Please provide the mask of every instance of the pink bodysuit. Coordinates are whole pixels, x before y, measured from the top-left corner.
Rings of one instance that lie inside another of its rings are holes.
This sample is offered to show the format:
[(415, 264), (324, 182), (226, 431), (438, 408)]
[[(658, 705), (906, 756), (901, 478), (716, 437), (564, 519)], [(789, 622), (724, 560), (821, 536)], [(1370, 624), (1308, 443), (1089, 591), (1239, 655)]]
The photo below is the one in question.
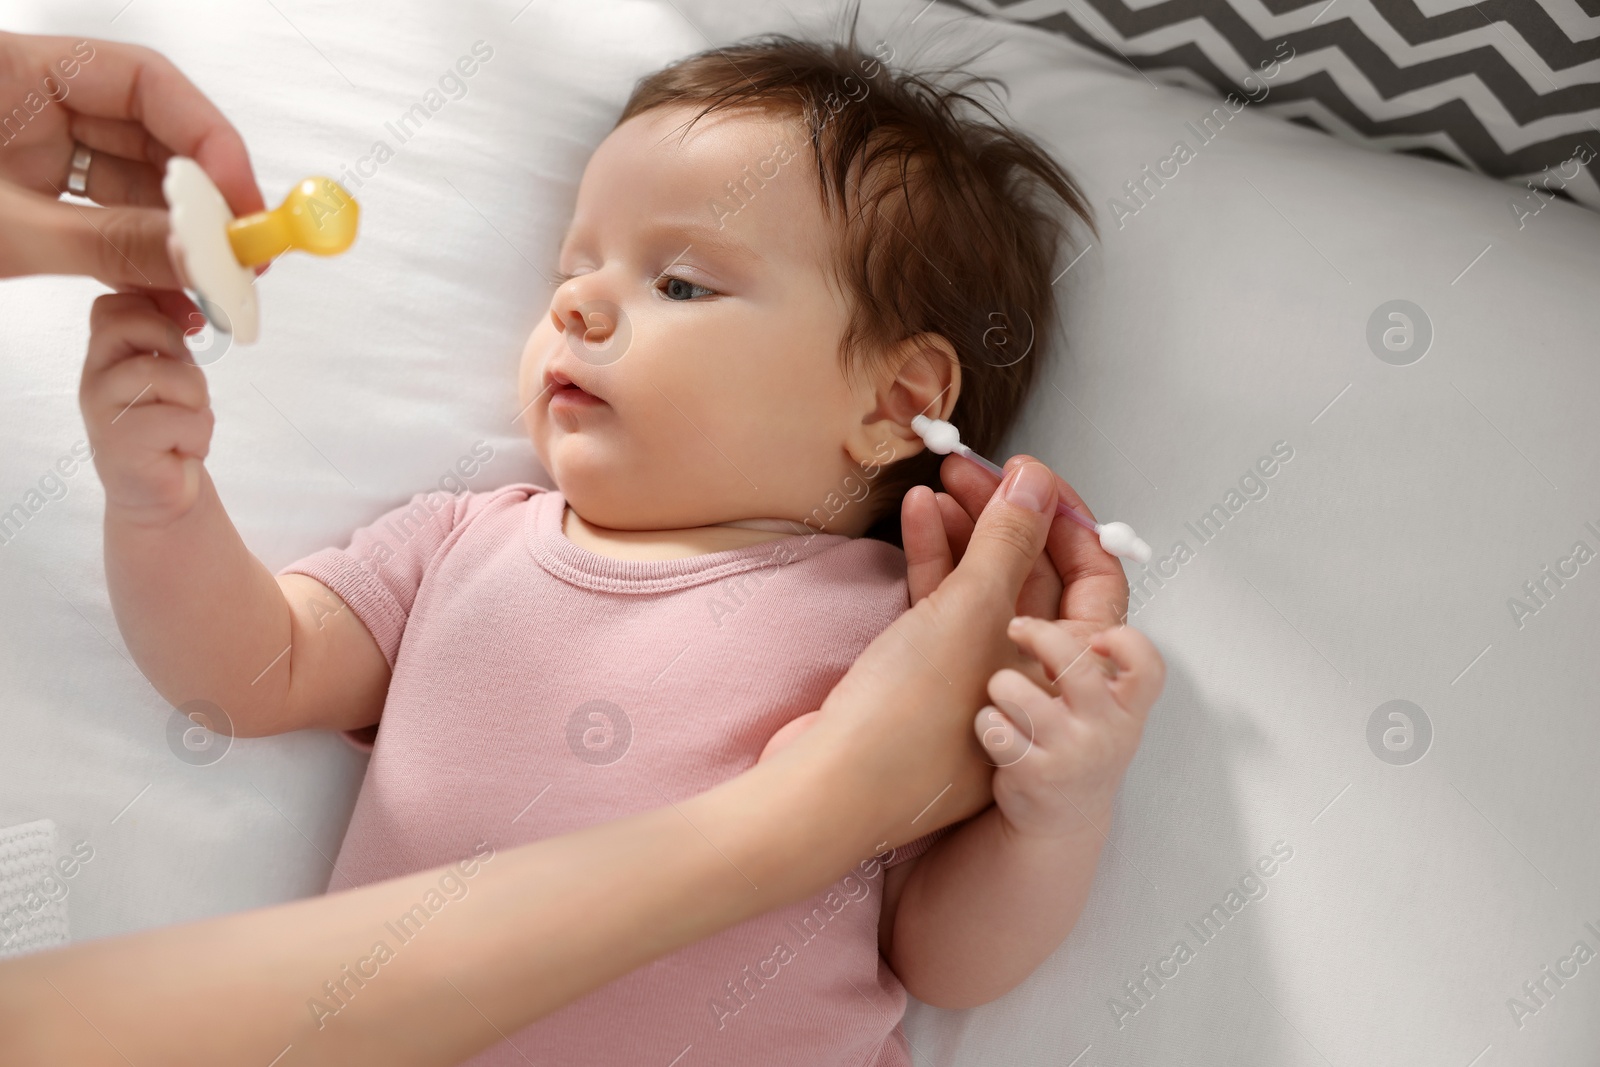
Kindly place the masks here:
[[(689, 798), (752, 767), (768, 739), (789, 720), (817, 708), (866, 645), (909, 607), (903, 552), (882, 541), (809, 533), (682, 559), (646, 562), (611, 559), (578, 547), (563, 534), (564, 497), (559, 491), (520, 483), (485, 493), (420, 495), (354, 534), (348, 549), (325, 549), (282, 569), (316, 578), (340, 595), (375, 638), (393, 671), (371, 760), (329, 884), (336, 891), (490, 853)], [(822, 894), (731, 928), (622, 977), (472, 1059), (471, 1065), (731, 1065), (908, 1065), (910, 1060), (900, 1025), (906, 995), (876, 947), (883, 867), (920, 855), (936, 834), (864, 863)], [(326, 1027), (411, 939), (470, 895), (471, 878), (456, 877), (385, 926), (384, 950), (350, 963), (306, 1008)], [(374, 732), (351, 732), (364, 748)]]

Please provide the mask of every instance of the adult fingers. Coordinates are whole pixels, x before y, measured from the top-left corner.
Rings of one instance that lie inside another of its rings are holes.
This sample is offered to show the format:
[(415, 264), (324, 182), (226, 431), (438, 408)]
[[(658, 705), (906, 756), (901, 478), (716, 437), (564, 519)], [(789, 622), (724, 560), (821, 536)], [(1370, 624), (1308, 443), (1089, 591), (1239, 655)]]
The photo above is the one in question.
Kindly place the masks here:
[(949, 493), (938, 492), (934, 495), (943, 523), (953, 560), (959, 560), (965, 549), (974, 528), (973, 519)]
[(0, 220), (9, 225), (17, 212), (26, 216), (21, 222), (24, 232), (31, 230), (34, 239), (22, 243), (32, 246), (21, 259), (23, 270), (4, 270), (6, 256), (0, 253), (0, 273), (67, 274), (92, 276), (110, 286), (135, 286), (152, 289), (175, 289), (180, 285), (167, 252), (168, 213), (160, 208), (125, 206), (98, 208), (58, 201), (13, 188), (0, 188)]
[(130, 160), (108, 153), (95, 153), (89, 170), (86, 192), (88, 198), (101, 205), (130, 205), (163, 208), (167, 207), (161, 188), (162, 173), (150, 164)]
[[(1128, 611), (1129, 589), (1122, 563), (1101, 547), (1098, 536), (1079, 524), (1063, 517), (1058, 530), (1053, 529), (1047, 552), (1056, 569), (1065, 579), (1059, 610), (1060, 618), (1092, 623), (1100, 627), (1116, 626), (1124, 622)], [(1066, 481), (1060, 481), (1062, 498), (1091, 520), (1097, 518)]]
[(72, 114), (69, 127), (73, 140), (81, 143), (98, 153), (107, 153), (127, 160), (147, 163), (161, 170), (174, 153), (154, 137), (141, 122), (80, 114)]
[[(1021, 464), (981, 512), (962, 559), (937, 588), (927, 594), (870, 643), (825, 700), (816, 725), (773, 759), (775, 763), (797, 753), (832, 754), (845, 793), (857, 783), (879, 806), (875, 824), (897, 844), (976, 811), (990, 801), (991, 766), (980, 759), (970, 733), (973, 710), (981, 705), (987, 679), (1010, 652), (1003, 625), (1012, 617), (1018, 589), (1042, 549), (1055, 499), (1053, 479), (1041, 464)], [(927, 503), (925, 494), (914, 495), (913, 515)]]
[[(88, 40), (88, 56), (76, 53), (81, 64), (67, 107), (80, 115), (140, 122), (156, 140), (176, 154), (193, 158), (216, 184), (236, 217), (265, 209), (242, 137), (209, 99), (163, 55), (145, 47), (101, 40)], [(36, 46), (70, 51), (78, 42), (69, 37), (41, 39)]]
[[(1037, 617), (1070, 619), (1089, 622), (1106, 628), (1125, 622), (1129, 598), (1127, 581), (1121, 562), (1102, 548), (1097, 534), (1073, 521), (1062, 516), (1052, 528), (1047, 551), (1054, 568), (1063, 580), (1059, 602), (1048, 615), (1040, 613)], [(1060, 499), (1089, 519), (1098, 521), (1092, 510), (1072, 486), (1058, 477)]]
[[(960, 457), (952, 455), (941, 466), (941, 480), (949, 491), (952, 500), (970, 515), (977, 516), (1000, 480), (985, 469)], [(1049, 556), (1041, 554), (1030, 571), (1019, 594), (1016, 612), (1044, 618), (1055, 618), (1062, 605), (1062, 580)], [(1009, 472), (1024, 462), (1037, 462), (1032, 456), (1013, 456), (1004, 467)], [(1062, 536), (1054, 527), (1068, 520), (1052, 521), (1051, 539)]]
[[(1060, 584), (1042, 579), (1024, 591), (1029, 598), (1026, 604), (1019, 604), (1019, 613), (1047, 619), (1060, 618), (1089, 622), (1100, 627), (1115, 626), (1125, 621), (1129, 598), (1127, 582), (1121, 562), (1102, 548), (1096, 534), (1064, 516), (1055, 517), (1047, 542), (1048, 561)], [(941, 467), (941, 480), (966, 507), (974, 495), (995, 482), (994, 476), (975, 465), (952, 455)], [(1066, 480), (1056, 478), (1060, 499), (1092, 520), (1096, 516)], [(1024, 454), (1007, 460), (1007, 470), (1017, 463), (1035, 458)]]
[(951, 571), (964, 552), (975, 525), (971, 518), (949, 494), (934, 492), (926, 486), (917, 486), (909, 490), (902, 504), (902, 542), (907, 559), (908, 581), (911, 603), (915, 603), (937, 586)]
[(919, 485), (909, 489), (902, 501), (901, 528), (903, 549), (906, 557), (908, 591), (911, 604), (915, 604), (935, 589), (954, 567), (950, 545), (935, 495), (928, 487)]
[[(69, 123), (69, 131), (74, 142), (82, 143), (93, 151), (88, 177), (86, 195), (95, 202), (106, 205), (125, 204), (166, 207), (161, 188), (163, 168), (173, 153), (153, 137), (140, 122), (72, 113)], [(65, 186), (65, 171), (60, 185)]]
[(1014, 613), (1018, 594), (1042, 552), (1057, 499), (1055, 477), (1043, 464), (1026, 462), (1011, 470), (978, 516), (975, 527), (962, 558), (945, 582), (929, 596), (942, 616), (947, 608), (953, 613), (948, 624), (966, 626), (980, 633), (997, 632)]

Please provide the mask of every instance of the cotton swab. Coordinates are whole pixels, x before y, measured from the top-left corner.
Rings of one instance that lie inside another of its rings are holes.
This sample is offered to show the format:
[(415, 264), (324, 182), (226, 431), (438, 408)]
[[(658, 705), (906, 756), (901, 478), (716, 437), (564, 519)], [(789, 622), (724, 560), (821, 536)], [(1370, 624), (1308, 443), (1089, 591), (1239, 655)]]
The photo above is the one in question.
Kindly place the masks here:
[[(1126, 523), (1118, 522), (1099, 524), (1062, 501), (1058, 501), (1058, 512), (1097, 534), (1103, 549), (1109, 553), (1141, 564), (1148, 563), (1152, 556), (1152, 549)], [(943, 455), (955, 452), (1003, 479), (1006, 471), (960, 442), (959, 430), (950, 422), (919, 415), (913, 416), (912, 427), (932, 452)]]

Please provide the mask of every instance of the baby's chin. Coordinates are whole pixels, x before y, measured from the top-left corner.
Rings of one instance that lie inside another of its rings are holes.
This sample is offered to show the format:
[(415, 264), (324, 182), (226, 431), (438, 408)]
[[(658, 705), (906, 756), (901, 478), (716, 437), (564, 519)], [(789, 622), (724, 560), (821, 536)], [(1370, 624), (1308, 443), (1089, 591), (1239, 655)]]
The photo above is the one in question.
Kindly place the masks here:
[(627, 531), (652, 531), (683, 528), (708, 524), (679, 513), (670, 515), (636, 494), (627, 491), (616, 481), (600, 484), (586, 477), (553, 476), (554, 487), (561, 492), (567, 504), (588, 524), (608, 529)]
[(682, 530), (710, 526), (727, 521), (730, 511), (737, 511), (727, 502), (697, 493), (692, 485), (637, 470), (597, 467), (579, 469), (563, 468), (551, 472), (552, 486), (561, 492), (567, 504), (588, 524), (613, 530), (632, 531)]
[[(651, 530), (668, 528), (657, 523), (662, 506), (646, 488), (652, 481), (647, 472), (622, 457), (608, 455), (600, 442), (576, 439), (574, 435), (562, 434), (554, 443), (551, 455), (539, 449), (539, 458), (549, 476), (549, 484), (559, 491), (577, 514), (593, 525), (622, 530)], [(670, 484), (657, 477), (655, 484)]]

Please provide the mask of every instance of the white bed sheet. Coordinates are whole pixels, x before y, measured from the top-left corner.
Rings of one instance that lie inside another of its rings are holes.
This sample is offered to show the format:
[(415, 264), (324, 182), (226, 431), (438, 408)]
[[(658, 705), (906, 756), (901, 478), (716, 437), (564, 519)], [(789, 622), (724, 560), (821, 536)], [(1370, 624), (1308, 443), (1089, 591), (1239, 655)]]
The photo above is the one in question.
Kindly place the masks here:
[[(1600, 874), (1592, 827), (1600, 730), (1593, 715), (1600, 581), (1586, 564), (1520, 626), (1507, 603), (1582, 541), (1600, 550), (1600, 437), (1593, 429), (1600, 219), (1558, 202), (1518, 229), (1505, 186), (1428, 162), (1361, 151), (1244, 109), (1119, 227), (1110, 200), (1173, 151), (1217, 102), (1145, 80), (1040, 32), (983, 22), (998, 48), (977, 65), (1008, 79), (1011, 111), (1083, 180), (1103, 234), (1057, 283), (1068, 311), (1064, 347), (1010, 444), (1050, 459), (1103, 515), (1129, 520), (1165, 557), (1181, 539), (1192, 554), (1146, 590), (1134, 620), (1166, 654), (1169, 681), (1122, 793), (1092, 900), (1064, 948), (997, 1004), (959, 1014), (912, 1006), (907, 1029), (922, 1064), (1568, 1064), (1600, 1046), (1600, 964), (1586, 964), (1519, 1026), (1507, 1003), (1581, 941), (1600, 951)], [(607, 131), (634, 78), (712, 40), (815, 22), (825, 5), (620, 2), (401, 4), (384, 11), (322, 2), (227, 6), (120, 1), (8, 11), (6, 27), (139, 40), (167, 51), (242, 127), (269, 197), (309, 172), (336, 171), (386, 138), (396, 154), (362, 185), (363, 233), (351, 253), (331, 261), (284, 259), (262, 283), (264, 340), (210, 369), (218, 425), (210, 467), (244, 537), (271, 567), (326, 544), (442, 475), (480, 439), (496, 450), (475, 488), (540, 476), (529, 445), (512, 434), (512, 374), (588, 152)], [(73, 936), (94, 937), (302, 896), (322, 888), (361, 775), (361, 758), (325, 734), (239, 741), (220, 763), (188, 766), (168, 748), (166, 707), (126, 660), (106, 599), (98, 548), (99, 485), (85, 469), (1, 551), (0, 676), (5, 684), (0, 826), (51, 817), (64, 841), (94, 844), (69, 898)], [(74, 397), (94, 283), (42, 278), (0, 285), (0, 510), (19, 498), (83, 435)], [(935, 48), (976, 41), (975, 23), (911, 0), (869, 5), (861, 36)], [(1434, 330), (1427, 356), (1405, 367), (1380, 361), (1367, 341), (1369, 318), (1393, 299), (1422, 307)], [(1434, 732), (1425, 757), (1404, 767), (1379, 760), (1367, 736), (1376, 709), (1399, 698), (1421, 707)], [(480, 39), (495, 56), (404, 146), (385, 129)], [(1277, 844), (1293, 853), (1208, 944), (1187, 930)], [(1280, 443), (1294, 455), (1206, 542), (1189, 528)], [(1183, 938), (1194, 953), (1131, 1015), (1111, 1003)]]

